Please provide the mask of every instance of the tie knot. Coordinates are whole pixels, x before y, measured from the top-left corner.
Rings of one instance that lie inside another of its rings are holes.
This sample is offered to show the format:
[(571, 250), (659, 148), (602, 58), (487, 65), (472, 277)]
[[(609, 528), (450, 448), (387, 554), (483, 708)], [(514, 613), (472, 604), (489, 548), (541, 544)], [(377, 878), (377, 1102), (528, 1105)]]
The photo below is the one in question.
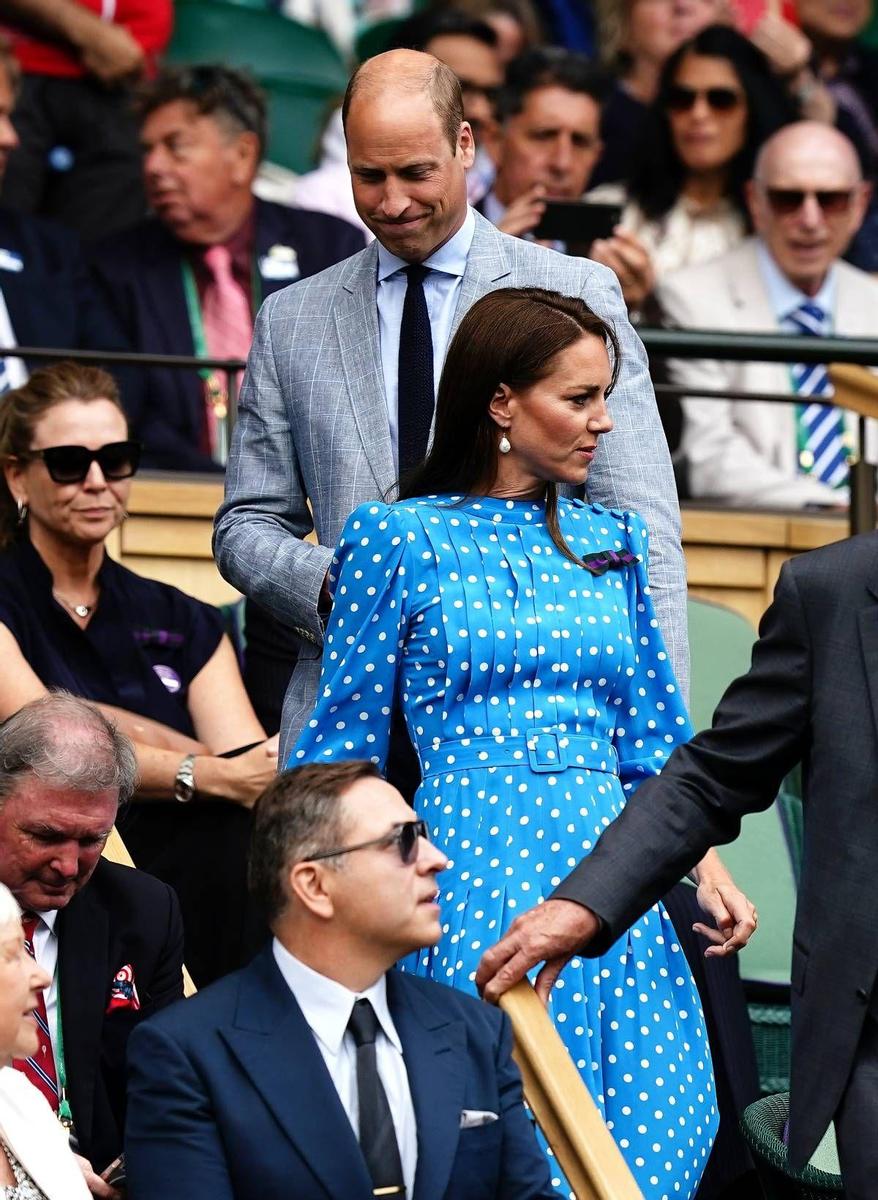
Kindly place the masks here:
[(24, 937), (29, 953), (33, 953), (32, 946), (34, 934), (40, 919), (38, 915), (32, 912), (23, 912), (21, 916), (21, 922)]
[(421, 264), (410, 264), (405, 270), (409, 287), (420, 287), (432, 269)]
[(219, 244), (208, 247), (204, 254), (204, 261), (214, 278), (229, 276), (231, 272), (231, 253), (226, 245)]
[(375, 1042), (379, 1024), (376, 1014), (370, 1002), (364, 998), (355, 1002), (349, 1021), (348, 1026), (357, 1047)]

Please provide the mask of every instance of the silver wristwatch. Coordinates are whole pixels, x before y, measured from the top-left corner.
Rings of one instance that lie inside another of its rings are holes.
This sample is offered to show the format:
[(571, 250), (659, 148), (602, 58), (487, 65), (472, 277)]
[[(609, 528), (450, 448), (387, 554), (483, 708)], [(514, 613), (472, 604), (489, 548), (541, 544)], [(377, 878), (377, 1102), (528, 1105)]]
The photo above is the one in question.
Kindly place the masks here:
[(183, 803), (190, 801), (195, 793), (195, 786), (194, 771), (195, 755), (187, 754), (182, 760), (176, 773), (174, 785), (174, 796), (177, 801)]

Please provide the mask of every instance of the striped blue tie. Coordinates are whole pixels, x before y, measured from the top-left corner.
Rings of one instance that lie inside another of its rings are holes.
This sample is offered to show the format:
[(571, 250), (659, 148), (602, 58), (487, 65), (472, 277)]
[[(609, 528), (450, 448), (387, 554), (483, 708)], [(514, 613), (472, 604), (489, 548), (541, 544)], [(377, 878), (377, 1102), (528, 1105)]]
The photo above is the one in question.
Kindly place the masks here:
[(6, 359), (0, 357), (0, 397), (12, 388), (12, 382)]
[[(840, 487), (848, 481), (848, 465), (843, 412), (830, 403), (815, 402), (797, 404), (799, 461), (799, 470), (832, 487)], [(799, 364), (791, 366), (793, 387), (797, 395), (804, 397), (818, 397), (832, 394), (825, 364)], [(825, 313), (817, 304), (806, 302), (791, 313), (789, 319), (804, 336), (824, 336)]]

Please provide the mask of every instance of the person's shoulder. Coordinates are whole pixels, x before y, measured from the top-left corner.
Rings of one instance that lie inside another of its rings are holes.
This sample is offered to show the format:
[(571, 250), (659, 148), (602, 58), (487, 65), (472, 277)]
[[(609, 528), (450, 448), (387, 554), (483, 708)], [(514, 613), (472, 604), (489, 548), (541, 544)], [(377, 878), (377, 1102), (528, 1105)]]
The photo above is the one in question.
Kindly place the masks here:
[(862, 604), (862, 588), (867, 587), (878, 591), (878, 530), (843, 539), (803, 554), (797, 555), (785, 564), (785, 572), (794, 579), (805, 597), (829, 594), (839, 602), (849, 601), (858, 606)]
[(429, 498), (407, 500), (390, 503), (379, 501), (366, 501), (353, 510), (344, 526), (340, 542), (360, 540), (373, 534), (381, 534), (383, 540), (393, 542), (394, 537), (411, 535), (423, 522), (423, 510), (434, 506)]
[(298, 279), (268, 296), (263, 305), (262, 311), (270, 318), (287, 319), (300, 316), (312, 323), (317, 323), (332, 318), (337, 306), (340, 289), (354, 286), (361, 277), (361, 272), (368, 267), (377, 254), (376, 247), (373, 243), (313, 274)]
[(257, 202), (257, 220), (281, 232), (289, 231), (290, 235), (322, 240), (336, 244), (340, 242), (352, 244), (357, 250), (364, 247), (364, 235), (354, 225), (340, 217), (304, 206), (283, 204), (260, 198)]
[(703, 262), (681, 267), (668, 273), (659, 284), (657, 290), (660, 295), (675, 293), (689, 295), (694, 305), (703, 302), (706, 294), (698, 289), (709, 287), (715, 280), (733, 278), (740, 269), (757, 269), (756, 244), (755, 239), (749, 238), (720, 255)]
[[(139, 1040), (145, 1036), (144, 1031), (153, 1031), (175, 1041), (203, 1044), (214, 1036), (218, 1029), (231, 1023), (239, 1008), (241, 985), (245, 976), (254, 969), (252, 964), (231, 973), (201, 989), (184, 1000), (169, 1004), (151, 1015), (134, 1030), (131, 1038)], [(132, 1045), (137, 1049), (135, 1040)]]
[(579, 499), (559, 500), (559, 513), (562, 523), (569, 524), (573, 527), (584, 525), (603, 550), (623, 550), (627, 548), (640, 558), (644, 551), (648, 536), (646, 523), (636, 511), (619, 508), (612, 508)]
[[(878, 298), (878, 279), (870, 273), (843, 260), (838, 260), (835, 265), (840, 288), (845, 289), (855, 289), (873, 302)], [(846, 331), (840, 328), (839, 333), (843, 335)]]
[[(139, 608), (150, 611), (154, 616), (158, 615), (156, 609), (183, 609), (200, 613), (217, 612), (214, 607), (183, 591), (174, 585), (163, 581), (142, 576), (114, 560), (107, 558), (101, 572), (109, 577), (111, 584), (116, 590), (136, 603)], [(141, 615), (132, 611), (130, 616)]]
[(397, 989), (400, 996), (407, 996), (410, 1001), (428, 1005), (449, 1019), (459, 1019), (485, 1032), (486, 1036), (496, 1036), (504, 1020), (501, 1010), (474, 996), (436, 981), (423, 978), (407, 972), (392, 971), (392, 986)]
[[(168, 885), (151, 875), (136, 868), (101, 858), (91, 878), (82, 890), (89, 889), (91, 899), (115, 914), (140, 914), (145, 918), (157, 917), (160, 912), (166, 913), (174, 898), (174, 893)], [(70, 907), (75, 905), (75, 896)]]
[(172, 257), (182, 259), (183, 255), (182, 246), (155, 217), (149, 217), (133, 226), (99, 240), (90, 247), (91, 263), (106, 272), (121, 276), (139, 265), (154, 265), (157, 259)]

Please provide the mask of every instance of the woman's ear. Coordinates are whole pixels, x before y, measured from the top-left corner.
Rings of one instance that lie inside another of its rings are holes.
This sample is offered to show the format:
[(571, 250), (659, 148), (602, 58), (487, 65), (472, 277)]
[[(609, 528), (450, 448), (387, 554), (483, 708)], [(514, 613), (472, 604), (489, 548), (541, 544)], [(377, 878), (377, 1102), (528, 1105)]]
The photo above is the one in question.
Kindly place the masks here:
[(3, 471), (7, 486), (14, 501), (20, 499), (27, 504), (27, 496), (22, 482), (25, 466), (16, 459), (10, 457), (3, 466)]
[(514, 404), (512, 391), (506, 384), (500, 383), (497, 388), (489, 404), (489, 414), (500, 427), (506, 429), (512, 421), (512, 408)]

